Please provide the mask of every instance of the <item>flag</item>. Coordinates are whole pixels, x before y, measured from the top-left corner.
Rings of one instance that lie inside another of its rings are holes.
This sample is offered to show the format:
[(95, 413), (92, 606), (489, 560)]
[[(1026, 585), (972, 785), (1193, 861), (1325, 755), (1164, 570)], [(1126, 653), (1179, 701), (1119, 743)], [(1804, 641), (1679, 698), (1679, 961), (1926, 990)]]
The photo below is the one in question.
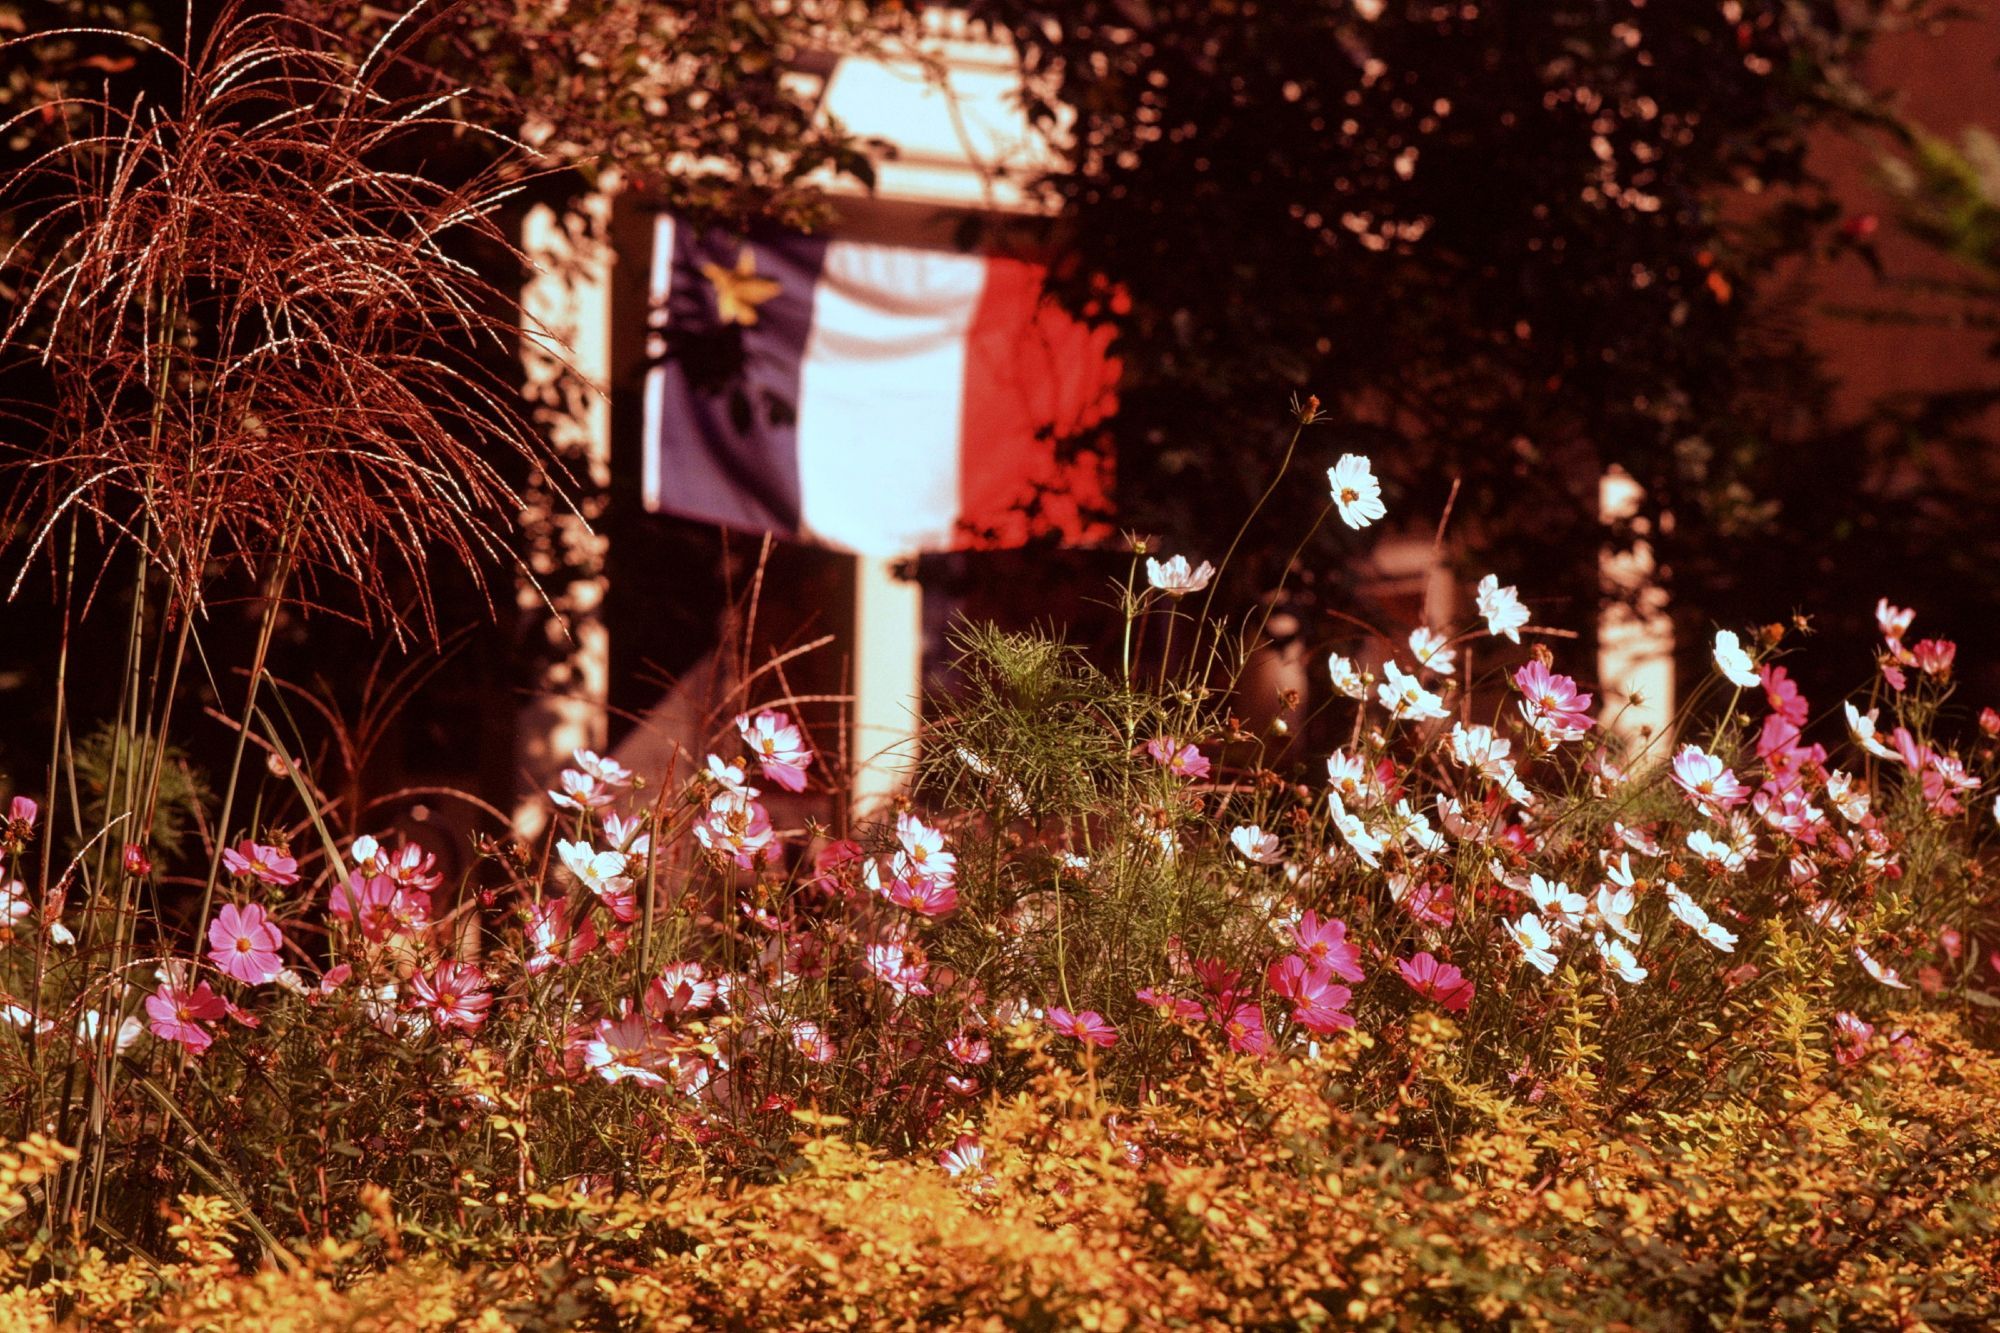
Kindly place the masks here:
[(1110, 461), (1097, 449), (1058, 451), (1057, 442), (1088, 436), (1114, 408), (1117, 362), (1107, 354), (1111, 331), (1078, 323), (1043, 295), (1044, 266), (1012, 257), (767, 231), (745, 236), (688, 225), (664, 214), (656, 221), (645, 408), (644, 497), (651, 510), (875, 556), (1014, 545), (1045, 534), (1085, 543), (1109, 535), (1091, 516), (1105, 505)]

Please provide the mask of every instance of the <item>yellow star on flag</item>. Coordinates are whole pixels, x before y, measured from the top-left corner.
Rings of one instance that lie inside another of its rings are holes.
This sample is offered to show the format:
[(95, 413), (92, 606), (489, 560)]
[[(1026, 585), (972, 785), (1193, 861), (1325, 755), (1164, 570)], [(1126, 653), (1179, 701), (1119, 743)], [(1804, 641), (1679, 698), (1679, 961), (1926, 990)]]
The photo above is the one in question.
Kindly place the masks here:
[(719, 317), (724, 324), (755, 325), (758, 321), (758, 306), (776, 296), (781, 289), (779, 282), (756, 274), (754, 249), (746, 244), (741, 249), (733, 270), (714, 263), (702, 263), (701, 272), (715, 290)]

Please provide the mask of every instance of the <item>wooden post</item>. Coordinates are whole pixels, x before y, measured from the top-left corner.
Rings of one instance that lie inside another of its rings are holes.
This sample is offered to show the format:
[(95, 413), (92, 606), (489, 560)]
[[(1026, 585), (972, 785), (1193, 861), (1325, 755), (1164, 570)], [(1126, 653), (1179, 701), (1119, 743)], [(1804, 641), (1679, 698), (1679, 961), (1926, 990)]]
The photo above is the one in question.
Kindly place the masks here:
[(902, 784), (909, 767), (915, 761), (922, 684), (923, 622), (921, 586), (914, 577), (898, 577), (896, 558), (863, 555), (856, 559), (852, 744), (855, 770), (852, 800), (855, 815), (879, 817)]

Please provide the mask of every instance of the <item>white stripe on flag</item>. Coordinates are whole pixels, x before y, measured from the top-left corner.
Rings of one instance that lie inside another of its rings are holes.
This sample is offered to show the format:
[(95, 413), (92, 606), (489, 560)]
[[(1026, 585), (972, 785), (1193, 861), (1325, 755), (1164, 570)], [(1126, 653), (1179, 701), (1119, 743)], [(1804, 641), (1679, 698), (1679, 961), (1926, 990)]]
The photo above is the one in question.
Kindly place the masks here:
[(666, 321), (666, 304), (671, 288), (674, 265), (675, 219), (664, 211), (656, 216), (648, 294), (648, 328), (646, 352), (651, 369), (648, 373), (644, 391), (643, 499), (646, 510), (656, 512), (663, 508), (662, 456), (665, 450), (663, 413), (664, 371), (659, 367), (667, 349), (662, 334)]
[(897, 555), (950, 547), (958, 521), (961, 417), (968, 335), (984, 284), (985, 264), (979, 256), (835, 240), (829, 243), (818, 286), (800, 380), (797, 441), (803, 527), (815, 539), (864, 554)]

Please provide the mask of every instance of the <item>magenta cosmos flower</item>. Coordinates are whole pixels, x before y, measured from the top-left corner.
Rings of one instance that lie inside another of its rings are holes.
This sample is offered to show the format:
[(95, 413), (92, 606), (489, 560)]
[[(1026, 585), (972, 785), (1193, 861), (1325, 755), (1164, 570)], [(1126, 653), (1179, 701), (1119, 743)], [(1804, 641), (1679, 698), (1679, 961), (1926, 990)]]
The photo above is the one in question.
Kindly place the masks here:
[(225, 904), (218, 912), (208, 931), (211, 959), (222, 972), (245, 985), (261, 985), (274, 981), (282, 970), (283, 935), (262, 906)]
[(748, 714), (737, 716), (736, 723), (739, 733), (766, 777), (792, 793), (802, 791), (806, 784), (806, 771), (814, 756), (813, 752), (804, 742), (801, 731), (786, 712), (762, 711), (753, 716)]
[(1397, 967), (1404, 979), (1417, 993), (1435, 1001), (1450, 1012), (1461, 1013), (1466, 1010), (1474, 994), (1474, 986), (1455, 965), (1439, 961), (1427, 952), (1422, 952), (1407, 960), (1398, 960)]
[(194, 1053), (201, 1053), (212, 1044), (213, 1036), (202, 1023), (222, 1018), (228, 1011), (225, 1003), (204, 980), (193, 988), (163, 982), (153, 995), (145, 1000), (150, 1029), (157, 1038), (181, 1044)]
[(1211, 770), (1210, 762), (1193, 743), (1181, 743), (1176, 737), (1154, 737), (1146, 744), (1145, 751), (1155, 762), (1177, 776), (1190, 779), (1206, 778)]
[(1115, 1027), (1099, 1013), (1087, 1010), (1074, 1013), (1059, 1007), (1051, 1007), (1047, 1012), (1048, 1023), (1056, 1032), (1093, 1046), (1107, 1048), (1116, 1044), (1119, 1037)]
[(1522, 715), (1536, 731), (1551, 741), (1580, 740), (1593, 724), (1588, 712), (1594, 696), (1579, 691), (1573, 678), (1552, 672), (1539, 661), (1529, 661), (1514, 674), (1513, 681), (1524, 697), (1520, 704)]
[(1313, 911), (1307, 911), (1291, 929), (1293, 939), (1301, 954), (1305, 955), (1315, 967), (1327, 969), (1349, 983), (1360, 983), (1363, 978), (1358, 947), (1346, 939), (1347, 926), (1344, 921), (1335, 919), (1322, 922)]
[(468, 963), (442, 962), (427, 974), (418, 974), (410, 981), (410, 992), (416, 1005), (429, 1010), (432, 1020), (440, 1027), (457, 1027), (469, 1032), (483, 1025), (492, 1001), (486, 977), (477, 966)]
[(225, 849), (222, 855), (223, 864), (233, 876), (250, 875), (265, 883), (279, 887), (295, 884), (299, 879), (296, 859), (276, 847), (256, 843), (246, 838), (237, 847)]

